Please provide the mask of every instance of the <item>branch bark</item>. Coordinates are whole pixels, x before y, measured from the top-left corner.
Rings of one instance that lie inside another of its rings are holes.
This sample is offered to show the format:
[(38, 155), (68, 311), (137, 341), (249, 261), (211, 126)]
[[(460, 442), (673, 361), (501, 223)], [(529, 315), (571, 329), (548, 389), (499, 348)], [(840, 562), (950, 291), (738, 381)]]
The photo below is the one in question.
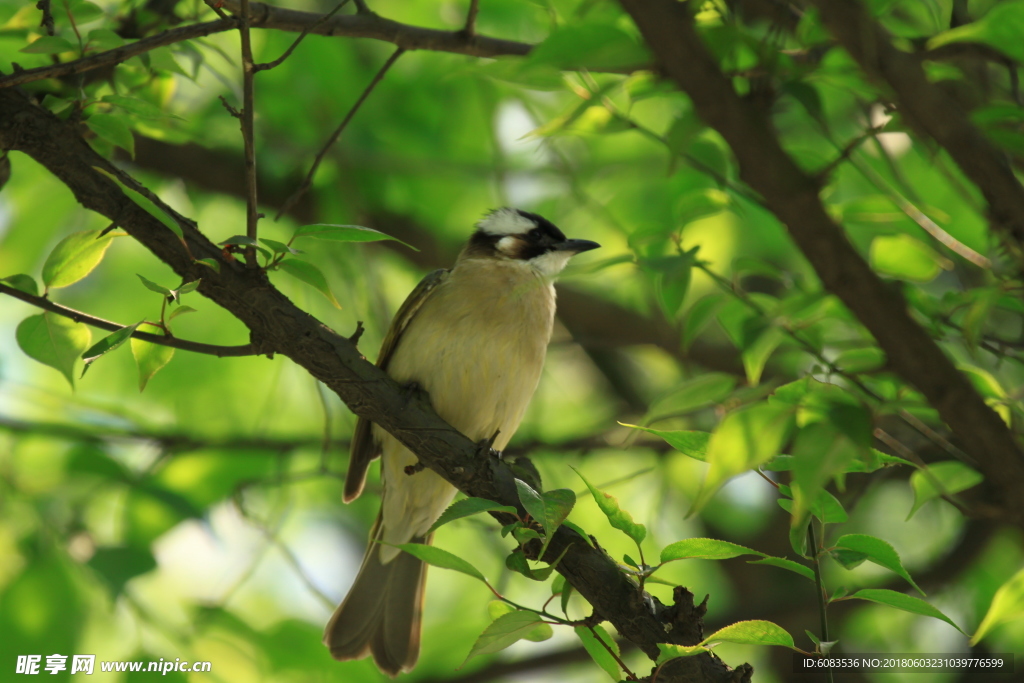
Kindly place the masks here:
[[(84, 207), (109, 217), (185, 279), (203, 279), (199, 291), (237, 317), (252, 332), (261, 349), (286, 355), (335, 392), (355, 414), (373, 421), (391, 433), (420, 457), (423, 462), (465, 493), (520, 507), (511, 471), (497, 459), (483, 455), (475, 444), (441, 420), (427, 402), (412, 397), (377, 367), (366, 361), (352, 343), (297, 307), (269, 283), (265, 272), (221, 259), (220, 250), (184, 218), (180, 219), (187, 251), (177, 236), (128, 198), (112, 180), (95, 170), (108, 164), (85, 143), (75, 126), (61, 121), (11, 88), (0, 92), (0, 147), (26, 153), (70, 188)], [(658, 643), (693, 644), (692, 624), (672, 617), (690, 608), (670, 609), (637, 588), (608, 555), (563, 526), (551, 541), (547, 557), (562, 557), (557, 569), (591, 604), (598, 615), (612, 623), (618, 632), (652, 657), (658, 656)], [(659, 673), (661, 683), (708, 681), (748, 681), (753, 670), (746, 664), (733, 671), (715, 657), (705, 654), (681, 660), (680, 667)], [(220, 273), (195, 263), (193, 259), (212, 258), (220, 262)], [(176, 216), (170, 207), (160, 207)]]
[(892, 44), (886, 31), (874, 21), (857, 0), (813, 0), (819, 9), (823, 23), (870, 77), (889, 86), (895, 96), (899, 111), (912, 126), (931, 137), (948, 152), (966, 176), (979, 188), (990, 207), (992, 225), (1020, 268), (1024, 268), (1024, 188), (1016, 177), (1004, 153), (998, 150), (972, 122), (960, 103), (926, 78), (919, 57), (897, 49)]
[(975, 460), (1016, 524), (1024, 526), (1024, 457), (1010, 430), (927, 334), (912, 319), (901, 297), (877, 277), (822, 206), (816, 181), (803, 172), (783, 150), (764, 113), (751, 102), (738, 96), (700, 39), (686, 4), (668, 0), (619, 0), (640, 29), (664, 71), (690, 97), (698, 114), (728, 142), (738, 160), (742, 179), (763, 196), (768, 207), (777, 216), (815, 270), (827, 290), (839, 297), (874, 336), (896, 372), (921, 392), (955, 434), (962, 448)]

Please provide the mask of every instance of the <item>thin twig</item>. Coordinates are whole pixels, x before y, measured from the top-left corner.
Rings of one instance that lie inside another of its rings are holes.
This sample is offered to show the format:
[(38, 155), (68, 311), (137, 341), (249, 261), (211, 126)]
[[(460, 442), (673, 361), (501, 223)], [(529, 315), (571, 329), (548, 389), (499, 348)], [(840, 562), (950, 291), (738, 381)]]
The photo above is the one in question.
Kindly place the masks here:
[[(817, 545), (813, 528), (813, 519), (808, 521), (808, 541), (810, 545), (809, 549), (812, 555), (816, 590), (819, 613), (821, 633), (821, 642), (825, 643), (830, 641), (828, 627), (824, 587), (822, 583), (819, 562), (819, 551)], [(831, 669), (826, 669), (826, 680), (830, 683), (832, 683), (833, 679)]]
[(405, 52), (405, 48), (399, 47), (395, 51), (383, 65), (360, 96), (337, 128), (317, 155), (310, 169), (301, 185), (284, 203), (274, 219), (279, 220), (305, 193), (310, 187), (314, 176), (324, 157), (337, 140), (376, 86), (399, 57)]
[(479, 9), (479, 0), (470, 0), (470, 5), (468, 9), (466, 23), (463, 30), (467, 37), (475, 36), (476, 26), (476, 20)]
[(926, 463), (912, 450), (881, 428), (876, 428), (873, 435), (901, 457), (914, 463), (929, 481), (942, 498), (958, 509), (965, 517), (970, 518), (979, 516), (971, 511), (951, 494), (947, 492), (941, 481), (933, 474)]
[[(369, 12), (364, 14), (337, 16), (310, 29), (310, 33), (327, 36), (368, 38), (390, 43), (402, 48), (453, 53), (479, 57), (524, 56), (533, 48), (531, 44), (480, 35), (468, 42), (461, 30), (446, 31), (405, 24)], [(45, 79), (76, 74), (121, 63), (132, 57), (172, 44), (235, 29), (239, 23), (238, 17), (229, 17), (180, 27), (109, 50), (68, 62), (18, 71), (0, 78), (0, 89)], [(250, 5), (255, 15), (252, 28), (299, 32), (320, 21), (323, 15), (280, 8), (253, 1)], [(225, 0), (224, 5), (230, 9), (238, 8), (236, 0)], [(624, 69), (612, 69), (608, 71), (622, 73)]]
[(130, 58), (164, 46), (233, 29), (239, 24), (236, 18), (227, 18), (204, 23), (180, 27), (100, 53), (65, 63), (20, 71), (0, 78), (0, 89), (45, 79), (75, 74), (124, 62)]
[[(236, 357), (256, 355), (251, 344), (236, 346), (222, 346), (189, 341), (174, 337), (142, 332), (137, 330), (130, 336), (152, 343), (192, 352), (221, 357)], [(43, 297), (33, 295), (0, 283), (0, 292), (21, 300), (40, 308), (87, 325), (112, 332), (120, 330), (126, 326), (59, 305)]]
[(51, 0), (39, 0), (36, 5), (36, 8), (42, 12), (42, 18), (40, 24), (41, 27), (45, 28), (46, 32), (49, 36), (55, 36), (55, 27), (51, 9)]
[(215, 0), (204, 0), (204, 3), (214, 11), (221, 19), (228, 18), (228, 14), (221, 9), (221, 4)]
[(328, 20), (348, 3), (350, 0), (343, 0), (335, 8), (304, 29), (295, 40), (279, 58), (271, 62), (256, 64), (254, 66), (254, 71), (270, 70), (278, 66), (286, 60), (310, 32)]
[(636, 676), (623, 661), (619, 655), (599, 636), (594, 626), (587, 624), (587, 627), (595, 638), (615, 660), (620, 668), (627, 674), (627, 680), (637, 681)]
[[(241, 0), (241, 17), (240, 26), (243, 80), (243, 106), (241, 112), (241, 128), (244, 144), (246, 199), (247, 204), (246, 219), (246, 236), (252, 240), (257, 239), (258, 231), (256, 163), (254, 140), (254, 68), (251, 44), (250, 27), (251, 18), (249, 0)], [(255, 248), (249, 245), (245, 250), (247, 264), (251, 268), (258, 267)]]

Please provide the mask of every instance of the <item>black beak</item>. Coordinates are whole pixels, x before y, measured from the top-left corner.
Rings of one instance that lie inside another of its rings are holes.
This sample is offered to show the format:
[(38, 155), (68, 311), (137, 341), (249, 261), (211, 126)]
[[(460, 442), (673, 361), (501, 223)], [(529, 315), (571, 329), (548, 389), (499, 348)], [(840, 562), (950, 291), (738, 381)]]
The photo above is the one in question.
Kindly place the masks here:
[(555, 249), (561, 251), (568, 251), (576, 254), (595, 249), (602, 245), (592, 241), (579, 239), (568, 239), (563, 242), (555, 246)]

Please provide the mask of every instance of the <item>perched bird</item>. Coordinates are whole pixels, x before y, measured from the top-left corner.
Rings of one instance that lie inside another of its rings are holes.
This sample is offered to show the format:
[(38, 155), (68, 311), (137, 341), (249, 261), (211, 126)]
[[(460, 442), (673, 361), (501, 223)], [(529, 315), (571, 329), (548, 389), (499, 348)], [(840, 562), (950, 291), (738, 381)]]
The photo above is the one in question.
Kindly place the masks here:
[[(428, 393), (433, 407), (441, 417), (471, 440), (482, 441), (498, 434), (492, 446), (500, 452), (514, 434), (539, 383), (555, 312), (554, 279), (573, 255), (599, 247), (596, 242), (567, 238), (554, 224), (538, 215), (512, 208), (500, 208), (483, 218), (451, 269), (432, 272), (415, 289), (398, 310), (384, 341), (376, 364), (399, 383), (415, 383)], [(380, 670), (392, 676), (412, 669), (419, 655), (421, 614), (424, 595), (425, 565), (418, 559), (392, 546), (410, 542), (430, 544), (429, 528), (451, 502), (457, 490), (429, 468), (409, 476), (404, 470), (419, 459), (390, 434), (360, 417), (354, 433), (344, 495), (345, 503), (356, 499), (362, 490), (370, 461), (382, 456), (383, 501), (359, 572), (348, 594), (326, 626), (324, 642), (337, 660), (359, 659), (371, 654)]]

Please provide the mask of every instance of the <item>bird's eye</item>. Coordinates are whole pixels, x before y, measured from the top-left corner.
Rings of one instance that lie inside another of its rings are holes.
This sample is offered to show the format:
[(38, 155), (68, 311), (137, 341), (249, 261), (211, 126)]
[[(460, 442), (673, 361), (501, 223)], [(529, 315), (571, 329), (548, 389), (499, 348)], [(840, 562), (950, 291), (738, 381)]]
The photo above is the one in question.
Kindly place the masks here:
[(529, 241), (534, 242), (540, 241), (542, 237), (542, 232), (541, 228), (537, 227), (528, 232), (526, 236)]

